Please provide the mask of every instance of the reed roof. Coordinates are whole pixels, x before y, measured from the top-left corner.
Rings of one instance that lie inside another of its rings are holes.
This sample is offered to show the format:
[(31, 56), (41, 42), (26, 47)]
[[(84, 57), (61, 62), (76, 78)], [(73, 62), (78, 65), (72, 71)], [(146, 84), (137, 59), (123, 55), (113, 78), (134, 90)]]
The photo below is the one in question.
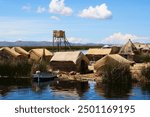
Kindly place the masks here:
[(120, 54), (130, 55), (134, 55), (136, 53), (134, 52), (138, 50), (137, 49), (130, 39), (129, 40), (121, 49), (119, 53)]
[(53, 53), (48, 50), (44, 48), (39, 48), (35, 49), (31, 49), (29, 52), (31, 55), (32, 52), (38, 56), (38, 57), (42, 57), (43, 55), (46, 56), (53, 56)]
[(117, 54), (110, 54), (112, 55), (107, 55), (101, 59), (96, 62), (94, 66), (95, 69), (97, 69), (107, 64), (120, 63), (126, 64), (130, 65), (134, 63), (134, 61), (130, 61), (121, 56)]
[(105, 55), (110, 54), (112, 49), (110, 48), (90, 48), (87, 53), (89, 56), (89, 54), (94, 55)]
[(144, 50), (150, 50), (150, 48), (148, 44), (144, 44), (146, 45), (141, 49)]
[(14, 50), (19, 53), (25, 55), (29, 55), (29, 52), (28, 52), (22, 48), (20, 47), (13, 47), (12, 50)]
[(56, 52), (53, 57), (52, 56), (51, 63), (53, 61), (57, 61), (62, 62), (60, 61), (65, 62), (70, 62), (71, 61), (75, 64), (77, 64), (78, 60), (81, 60), (82, 59), (88, 63), (89, 63), (89, 62), (88, 58), (82, 53), (83, 52), (77, 51), (72, 52), (74, 51), (70, 52)]
[(0, 51), (4, 51), (11, 55), (12, 56), (16, 58), (17, 57), (21, 55), (22, 54), (20, 54), (13, 50), (8, 47), (4, 47), (0, 49)]

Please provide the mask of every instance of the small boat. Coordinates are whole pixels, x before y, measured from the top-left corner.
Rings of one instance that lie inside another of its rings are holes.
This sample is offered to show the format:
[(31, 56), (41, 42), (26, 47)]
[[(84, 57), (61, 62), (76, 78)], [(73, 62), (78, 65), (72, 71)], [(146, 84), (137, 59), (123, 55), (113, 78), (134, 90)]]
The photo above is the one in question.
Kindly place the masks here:
[(51, 72), (43, 72), (37, 71), (36, 74), (33, 74), (33, 81), (40, 82), (44, 82), (53, 80), (58, 77), (57, 76), (57, 75)]

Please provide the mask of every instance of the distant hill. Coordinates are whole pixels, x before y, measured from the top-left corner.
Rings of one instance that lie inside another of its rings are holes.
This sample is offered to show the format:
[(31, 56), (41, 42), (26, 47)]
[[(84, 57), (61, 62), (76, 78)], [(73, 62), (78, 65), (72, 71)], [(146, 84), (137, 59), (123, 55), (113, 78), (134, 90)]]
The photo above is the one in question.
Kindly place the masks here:
[[(21, 41), (11, 42), (5, 41), (1, 41), (0, 44), (1, 48), (3, 46), (30, 46), (28, 47), (35, 46), (33, 47), (38, 46), (51, 46), (54, 44), (52, 42), (44, 41)], [(85, 44), (79, 43), (71, 43), (72, 46), (102, 46), (105, 44), (99, 44), (89, 43)]]

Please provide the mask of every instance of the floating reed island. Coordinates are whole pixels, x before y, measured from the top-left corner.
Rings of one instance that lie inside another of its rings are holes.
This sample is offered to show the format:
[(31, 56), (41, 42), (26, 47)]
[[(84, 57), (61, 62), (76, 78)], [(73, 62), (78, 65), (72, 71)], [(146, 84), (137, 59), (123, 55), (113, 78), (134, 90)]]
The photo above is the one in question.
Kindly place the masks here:
[(0, 77), (29, 77), (37, 71), (46, 72), (44, 71), (50, 72), (54, 72), (58, 74), (58, 78), (62, 79), (71, 80), (93, 80), (102, 82), (115, 83), (120, 83), (136, 81), (137, 82), (150, 82), (150, 45), (146, 44), (137, 43), (133, 43), (130, 39), (125, 45), (121, 46), (108, 46), (93, 48), (88, 48), (86, 56), (80, 51), (55, 52), (53, 52), (45, 48), (32, 48), (29, 50), (24, 47), (4, 47), (0, 48)]

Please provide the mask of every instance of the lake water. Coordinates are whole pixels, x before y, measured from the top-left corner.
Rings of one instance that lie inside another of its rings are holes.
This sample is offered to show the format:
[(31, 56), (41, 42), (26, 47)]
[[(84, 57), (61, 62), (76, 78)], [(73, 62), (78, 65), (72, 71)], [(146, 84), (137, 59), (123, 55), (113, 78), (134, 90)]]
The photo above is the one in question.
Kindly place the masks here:
[(0, 86), (0, 99), (3, 100), (106, 100), (104, 99), (111, 100), (149, 100), (150, 98), (150, 84), (145, 84), (141, 85), (137, 84), (112, 85), (97, 83), (93, 81), (84, 82), (74, 81), (62, 81), (56, 80), (54, 81), (42, 83), (36, 83), (34, 82), (22, 85), (14, 85), (16, 84), (4, 86), (1, 83)]

